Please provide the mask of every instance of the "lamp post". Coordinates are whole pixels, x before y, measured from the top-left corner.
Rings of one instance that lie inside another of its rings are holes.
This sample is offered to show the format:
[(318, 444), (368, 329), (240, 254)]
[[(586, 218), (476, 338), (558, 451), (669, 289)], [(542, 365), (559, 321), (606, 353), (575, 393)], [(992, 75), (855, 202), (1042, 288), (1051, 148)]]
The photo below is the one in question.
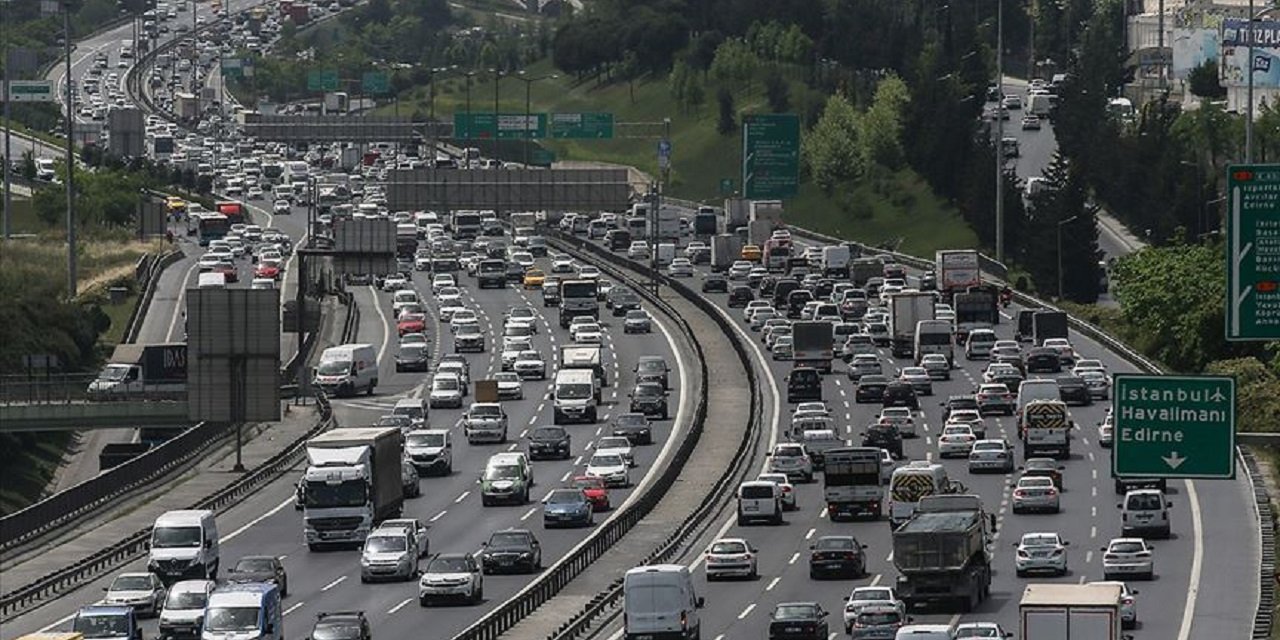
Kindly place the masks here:
[[(8, 37), (10, 29), (8, 18), (4, 12), (0, 12), (0, 36), (4, 37), (3, 43), (0, 43), (0, 52), (5, 58), (3, 82), (0, 86), (0, 97), (3, 101), (3, 116), (5, 125), (4, 134), (4, 147), (3, 186), (4, 190), (3, 213), (3, 218), (0, 224), (3, 240), (9, 240), (11, 233), (12, 199), (11, 194), (11, 168), (13, 164), (11, 145), (11, 134), (12, 122), (9, 95), (13, 69), (8, 63), (9, 41)], [(10, 0), (0, 0), (0, 8), (7, 8)]]
[(1080, 216), (1076, 215), (1057, 222), (1057, 289), (1058, 299), (1063, 298), (1064, 282), (1063, 272), (1062, 245), (1062, 232), (1063, 226), (1077, 219)]
[(516, 77), (525, 83), (526, 87), (526, 99), (524, 121), (523, 125), (525, 142), (524, 146), (523, 161), (525, 168), (529, 167), (530, 142), (537, 127), (531, 127), (531, 88), (532, 84), (539, 81), (558, 78), (557, 74), (535, 77), (529, 77), (524, 70), (518, 72)]
[(997, 96), (995, 156), (996, 170), (996, 204), (995, 257), (997, 262), (1004, 263), (1004, 186), (1003, 182), (1004, 164), (1003, 137), (1004, 128), (1003, 124), (1004, 108), (1003, 79), (1003, 4), (1004, 0), (997, 0)]
[(468, 124), (464, 138), (469, 140), (471, 136), (471, 92), (472, 78), (479, 72), (475, 70), (470, 70), (464, 73), (466, 78), (465, 93), (466, 110), (467, 114)]
[(65, 131), (65, 157), (66, 171), (65, 182), (68, 253), (67, 257), (68, 273), (68, 299), (74, 299), (77, 294), (77, 242), (75, 222), (74, 191), (74, 175), (73, 124), (75, 116), (72, 71), (70, 20), (71, 8), (69, 1), (63, 4), (64, 52), (65, 67), (64, 76), (66, 111), (64, 119)]

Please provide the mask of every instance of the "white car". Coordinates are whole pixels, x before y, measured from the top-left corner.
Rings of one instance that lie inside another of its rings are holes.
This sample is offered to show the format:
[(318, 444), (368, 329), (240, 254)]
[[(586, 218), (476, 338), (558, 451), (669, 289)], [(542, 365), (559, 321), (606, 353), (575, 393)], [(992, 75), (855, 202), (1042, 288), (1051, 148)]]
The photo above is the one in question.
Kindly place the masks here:
[(291, 214), (291, 206), (288, 200), (276, 200), (273, 204), (273, 215), (287, 215)]
[(746, 279), (753, 268), (753, 263), (742, 260), (732, 262), (728, 270), (728, 280), (742, 280)]
[(601, 274), (598, 268), (592, 265), (583, 265), (578, 267), (578, 278), (586, 280), (591, 280), (595, 281), (600, 279)]
[(602, 329), (598, 323), (591, 322), (576, 324), (570, 331), (572, 341), (579, 344), (601, 344), (603, 337)]
[(138, 617), (158, 616), (166, 598), (166, 588), (156, 575), (144, 572), (134, 572), (132, 573), (123, 573), (116, 577), (106, 589), (106, 593), (102, 604), (109, 605), (128, 606), (133, 608)]
[(1091, 398), (1105, 401), (1109, 399), (1110, 378), (1104, 371), (1093, 369), (1089, 369), (1081, 370), (1077, 367), (1074, 371), (1079, 371), (1075, 375), (1079, 377), (1084, 383), (1089, 392)]
[(635, 260), (642, 260), (648, 257), (650, 253), (649, 247), (647, 242), (642, 240), (638, 240), (632, 242), (628, 249), (627, 254), (628, 258)]
[(919, 366), (926, 371), (929, 378), (933, 380), (951, 380), (951, 365), (944, 354), (926, 354), (921, 357)]
[(919, 395), (933, 395), (932, 375), (923, 367), (906, 367), (901, 369), (899, 376), (900, 381), (911, 385)]
[(786, 474), (780, 473), (762, 473), (755, 479), (759, 481), (771, 482), (779, 486), (782, 490), (782, 503), (784, 510), (796, 510), (798, 506), (797, 502), (796, 491)]
[(913, 438), (918, 436), (914, 419), (910, 408), (906, 407), (890, 407), (882, 409), (879, 417), (878, 422), (882, 424), (894, 424), (903, 438)]
[(1139, 593), (1136, 589), (1131, 589), (1127, 583), (1119, 581), (1102, 581), (1098, 582), (1092, 582), (1088, 584), (1116, 585), (1122, 588), (1121, 606), (1122, 622), (1124, 628), (1132, 628), (1136, 626), (1137, 618), (1137, 608), (1135, 595), (1136, 597)]
[(891, 587), (879, 586), (855, 587), (845, 599), (843, 615), (846, 633), (852, 634), (852, 623), (864, 608), (875, 606), (892, 606), (898, 609), (902, 615), (906, 616), (906, 607), (904, 602), (897, 597), (896, 593)]
[(558, 256), (551, 262), (551, 273), (555, 274), (572, 273), (576, 270), (576, 266), (572, 258), (567, 256)]
[(461, 379), (457, 375), (437, 373), (433, 378), (429, 395), (429, 407), (434, 408), (444, 407), (461, 408), (463, 403), (463, 391)]
[(435, 295), (439, 304), (442, 308), (450, 306), (461, 306), (461, 290), (456, 287), (445, 287), (435, 291)]
[(585, 470), (585, 475), (602, 478), (608, 487), (630, 487), (629, 466), (624, 458), (618, 453), (601, 453), (597, 452), (592, 456)]
[(1114, 441), (1114, 424), (1112, 415), (1109, 411), (1103, 421), (1098, 425), (1097, 432), (1097, 436), (1099, 445), (1104, 448), (1108, 448), (1112, 446)]
[(441, 303), (439, 310), (439, 320), (446, 323), (451, 322), (455, 314), (459, 312), (468, 309), (459, 301), (455, 301), (448, 303)]
[(974, 444), (978, 438), (967, 424), (949, 424), (944, 427), (943, 432), (938, 439), (938, 452), (940, 458), (957, 457), (968, 457), (972, 451)]
[(1105, 365), (1101, 360), (1095, 359), (1080, 359), (1075, 364), (1072, 370), (1072, 375), (1080, 376), (1084, 371), (1095, 370), (1107, 375), (1107, 370)]
[(631, 468), (636, 466), (630, 440), (624, 436), (601, 436), (597, 442), (595, 448), (597, 454), (616, 454), (621, 455)]
[(529, 379), (546, 380), (546, 365), (540, 353), (535, 350), (525, 350), (518, 353), (512, 366), (513, 371), (522, 379)]
[(1067, 547), (1069, 543), (1056, 533), (1025, 533), (1016, 547), (1015, 565), (1016, 575), (1021, 578), (1033, 572), (1048, 572), (1056, 576), (1065, 575), (1068, 569), (1068, 558)]
[(455, 333), (464, 325), (478, 325), (479, 321), (479, 316), (474, 310), (467, 308), (461, 308), (454, 312), (449, 321), (451, 331)]
[(409, 279), (400, 274), (390, 274), (383, 280), (382, 290), (386, 292), (398, 292), (402, 290), (409, 290), (410, 284)]
[(814, 470), (812, 460), (803, 444), (793, 443), (778, 443), (768, 455), (768, 471), (772, 473), (779, 473), (784, 474), (789, 478), (798, 478), (804, 482), (812, 482), (814, 477)]
[(426, 607), (434, 600), (448, 597), (465, 599), (469, 604), (479, 604), (484, 600), (483, 591), (483, 573), (479, 563), (473, 555), (468, 553), (452, 553), (436, 555), (427, 566), (419, 582), (418, 593), (419, 605)]
[(667, 271), (669, 276), (674, 278), (687, 277), (692, 277), (694, 274), (694, 268), (692, 262), (687, 258), (675, 258), (668, 266)]
[(887, 449), (881, 448), (881, 471), (880, 475), (882, 484), (887, 485), (890, 483), (894, 469), (896, 468), (896, 464), (891, 452)]
[(537, 317), (536, 313), (531, 307), (515, 307), (506, 313), (505, 325), (523, 324), (529, 327), (532, 333), (538, 333)]
[(456, 278), (451, 274), (437, 274), (432, 278), (431, 287), (433, 294), (438, 295), (441, 289), (445, 287), (457, 287)]
[(985, 422), (979, 411), (974, 409), (955, 409), (949, 414), (945, 422), (948, 424), (968, 425), (977, 438), (981, 439), (986, 437), (987, 431)]
[(1141, 578), (1149, 580), (1154, 578), (1154, 571), (1153, 548), (1142, 538), (1114, 538), (1103, 550), (1103, 572), (1104, 580), (1111, 580), (1123, 577)]
[(1044, 340), (1042, 347), (1051, 348), (1058, 352), (1060, 361), (1064, 364), (1069, 365), (1073, 365), (1077, 357), (1075, 350), (1068, 340), (1064, 338), (1049, 338)]
[(961, 640), (980, 639), (985, 640), (1011, 638), (1013, 634), (1005, 630), (999, 623), (993, 622), (966, 622), (957, 626), (955, 631), (954, 640)]
[(1057, 514), (1060, 510), (1060, 496), (1052, 478), (1044, 476), (1025, 476), (1019, 479), (1012, 494), (1011, 509), (1015, 514), (1030, 510), (1047, 511)]
[(753, 547), (746, 540), (739, 538), (722, 538), (712, 543), (705, 555), (705, 573), (708, 582), (725, 577), (742, 577), (753, 580), (757, 575), (757, 560), (758, 550)]

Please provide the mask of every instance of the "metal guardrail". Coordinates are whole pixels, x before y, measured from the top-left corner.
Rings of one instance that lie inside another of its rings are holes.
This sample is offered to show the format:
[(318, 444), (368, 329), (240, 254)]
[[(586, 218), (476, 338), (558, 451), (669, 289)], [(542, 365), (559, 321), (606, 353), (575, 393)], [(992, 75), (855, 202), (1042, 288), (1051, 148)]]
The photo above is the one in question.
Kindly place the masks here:
[(1275, 614), (1277, 573), (1276, 552), (1275, 514), (1256, 458), (1252, 452), (1243, 448), (1238, 448), (1238, 453), (1246, 473), (1246, 478), (1249, 482), (1259, 526), (1261, 547), (1259, 574), (1260, 589), (1258, 606), (1255, 614), (1251, 639), (1270, 639)]
[[(39, 606), (50, 599), (72, 590), (124, 564), (140, 557), (148, 550), (151, 530), (148, 526), (89, 556), (48, 574), (31, 583), (0, 595), (0, 623), (9, 621)], [(317, 403), (320, 410), (320, 418), (314, 427), (293, 441), (284, 449), (235, 482), (188, 507), (192, 509), (206, 509), (220, 511), (240, 502), (243, 497), (277, 478), (304, 455), (306, 441), (334, 425), (332, 410), (323, 393), (317, 393)]]
[(350, 292), (343, 290), (338, 293), (337, 296), (340, 302), (347, 307), (347, 311), (344, 322), (343, 329), (341, 336), (341, 344), (350, 344), (355, 342), (358, 338), (360, 319), (360, 311), (359, 306), (354, 297)]
[(160, 278), (164, 270), (169, 266), (182, 259), (185, 254), (179, 249), (167, 253), (161, 257), (147, 256), (152, 258), (146, 268), (146, 273), (139, 274), (138, 281), (143, 287), (141, 294), (128, 321), (122, 342), (129, 343), (136, 342), (153, 298)]
[[(638, 564), (645, 565), (670, 561), (708, 522), (723, 507), (722, 500), (726, 493), (733, 490), (744, 472), (748, 471), (756, 449), (760, 446), (759, 435), (763, 410), (758, 377), (751, 358), (733, 326), (708, 300), (681, 282), (587, 242), (560, 234), (573, 246), (593, 254), (599, 259), (639, 273), (648, 278), (657, 280), (678, 293), (705, 313), (722, 329), (732, 345), (747, 374), (751, 397), (752, 410), (742, 439), (738, 444), (733, 464), (716, 482), (690, 516)], [(616, 614), (616, 606), (622, 595), (623, 580), (619, 577), (604, 591), (594, 597), (547, 640), (573, 640), (588, 632), (601, 616)], [(645, 283), (634, 283), (642, 289)]]
[[(689, 325), (668, 304), (639, 286), (637, 290), (650, 304), (672, 320), (695, 347), (702, 382), (697, 392), (698, 401), (689, 433), (677, 449), (671, 462), (649, 490), (596, 530), (572, 550), (508, 600), (456, 635), (453, 640), (495, 640), (549, 600), (613, 546), (657, 505), (666, 489), (674, 483), (701, 436), (707, 409), (707, 371), (701, 349)], [(615, 268), (602, 264), (602, 270), (625, 282), (633, 281)]]

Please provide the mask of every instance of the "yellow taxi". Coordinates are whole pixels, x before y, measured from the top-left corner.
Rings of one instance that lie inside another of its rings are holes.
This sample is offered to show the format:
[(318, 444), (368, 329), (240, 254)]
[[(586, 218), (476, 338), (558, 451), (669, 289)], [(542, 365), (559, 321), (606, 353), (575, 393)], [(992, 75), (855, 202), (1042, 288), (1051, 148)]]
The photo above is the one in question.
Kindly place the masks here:
[(748, 261), (757, 262), (762, 259), (762, 250), (758, 245), (748, 244), (743, 246), (740, 253), (741, 258)]
[(525, 273), (523, 281), (523, 286), (527, 289), (534, 289), (541, 288), (546, 279), (546, 275), (542, 270), (535, 268), (530, 268)]
[(177, 212), (183, 212), (187, 210), (187, 202), (181, 198), (174, 196), (169, 196), (166, 200), (167, 209), (170, 213)]

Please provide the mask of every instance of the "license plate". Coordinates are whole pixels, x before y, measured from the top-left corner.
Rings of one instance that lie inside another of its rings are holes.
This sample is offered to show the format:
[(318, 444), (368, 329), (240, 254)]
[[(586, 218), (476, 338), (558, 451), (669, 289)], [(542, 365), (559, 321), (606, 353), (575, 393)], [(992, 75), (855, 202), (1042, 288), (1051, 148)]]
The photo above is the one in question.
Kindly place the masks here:
[(784, 629), (786, 633), (798, 633), (802, 630), (801, 629), (797, 627), (788, 627)]
[(512, 565), (514, 561), (511, 559), (500, 559), (500, 564), (505, 566)]

